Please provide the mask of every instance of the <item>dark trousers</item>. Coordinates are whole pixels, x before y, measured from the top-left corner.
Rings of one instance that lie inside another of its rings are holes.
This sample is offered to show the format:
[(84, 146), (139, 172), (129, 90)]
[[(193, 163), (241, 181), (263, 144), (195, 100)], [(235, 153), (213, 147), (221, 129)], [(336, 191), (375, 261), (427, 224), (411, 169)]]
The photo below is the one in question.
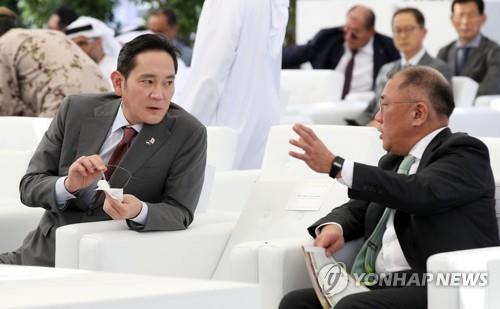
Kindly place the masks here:
[[(423, 309), (427, 309), (427, 291), (426, 287), (421, 287), (409, 286), (411, 287), (389, 288), (382, 288), (360, 293), (348, 295), (340, 300), (334, 307), (334, 309)], [(313, 289), (309, 289), (305, 289), (293, 291), (284, 296), (280, 304), (279, 309), (323, 309)]]

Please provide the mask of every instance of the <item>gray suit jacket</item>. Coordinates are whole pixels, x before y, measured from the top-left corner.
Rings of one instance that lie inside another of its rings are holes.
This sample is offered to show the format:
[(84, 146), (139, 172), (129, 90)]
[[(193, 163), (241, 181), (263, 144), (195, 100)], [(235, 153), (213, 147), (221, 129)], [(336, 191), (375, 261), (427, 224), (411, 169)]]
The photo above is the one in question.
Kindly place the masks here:
[[(28, 235), (20, 248), (14, 252), (0, 255), (0, 262), (31, 265), (54, 266), (55, 246), (55, 231), (58, 227), (75, 223), (100, 221), (112, 219), (102, 210), (103, 196), (91, 205), (86, 205), (78, 195), (76, 199), (68, 200), (64, 206), (57, 205), (55, 195), (55, 183), (60, 176), (67, 175), (70, 165), (81, 156), (98, 154), (117, 113), (121, 99), (113, 94), (71, 96), (66, 99), (38, 147), (20, 184), (21, 200), (25, 205), (32, 207), (42, 207), (46, 209), (37, 229)], [(124, 193), (133, 195), (148, 204), (148, 214), (145, 224), (141, 225), (128, 220), (128, 224), (131, 229), (139, 231), (177, 230), (186, 229), (192, 221), (202, 186), (206, 161), (206, 128), (192, 116), (175, 104), (171, 104), (166, 117), (157, 125), (144, 125), (119, 165), (129, 171), (133, 176), (124, 188)], [(116, 169), (108, 183), (113, 187), (123, 187), (130, 176), (120, 169)], [(151, 139), (155, 138), (155, 143), (145, 143)]]
[[(401, 69), (401, 60), (397, 60), (383, 66), (378, 75), (376, 80), (375, 97), (370, 102), (367, 107), (354, 121), (359, 125), (366, 125), (374, 118), (379, 108), (378, 104), (384, 87), (390, 76)], [(451, 73), (446, 63), (438, 59), (432, 57), (426, 52), (418, 63), (418, 65), (431, 67), (437, 70), (451, 83)]]
[[(469, 77), (479, 83), (478, 96), (483, 95), (487, 95), (500, 94), (500, 46), (495, 42), (482, 35), (479, 47), (471, 49), (466, 62), (461, 73), (461, 75)], [(454, 41), (440, 49), (437, 57), (447, 63), (453, 74), (456, 75), (457, 49)]]

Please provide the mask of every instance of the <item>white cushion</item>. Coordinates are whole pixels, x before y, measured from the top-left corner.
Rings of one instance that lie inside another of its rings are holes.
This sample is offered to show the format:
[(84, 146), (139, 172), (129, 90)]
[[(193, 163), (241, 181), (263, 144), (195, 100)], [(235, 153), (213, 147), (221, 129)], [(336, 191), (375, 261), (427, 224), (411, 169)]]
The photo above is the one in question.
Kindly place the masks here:
[(338, 101), (341, 97), (344, 78), (343, 74), (333, 70), (281, 70), (281, 87), (287, 90), (289, 94), (288, 105), (306, 104), (329, 101)]
[(0, 177), (0, 200), (19, 199), (19, 187), (21, 179), (25, 174), (32, 155), (31, 151), (0, 150), (0, 169), (2, 173)]
[(454, 99), (456, 107), (469, 107), (473, 106), (477, 91), (479, 86), (477, 82), (470, 78), (465, 76), (452, 76), (452, 86)]

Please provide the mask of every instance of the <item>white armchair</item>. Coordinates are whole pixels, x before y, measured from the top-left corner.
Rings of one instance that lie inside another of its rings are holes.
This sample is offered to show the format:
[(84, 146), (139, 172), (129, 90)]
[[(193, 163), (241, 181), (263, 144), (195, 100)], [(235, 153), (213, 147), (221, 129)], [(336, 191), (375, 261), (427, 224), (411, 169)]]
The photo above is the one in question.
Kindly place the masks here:
[[(233, 280), (245, 282), (259, 282), (263, 287), (262, 293), (264, 308), (269, 309), (277, 308), (283, 295), (294, 290), (312, 287), (311, 282), (306, 269), (303, 253), (301, 249), (301, 245), (312, 245), (312, 238), (306, 238), (284, 239), (276, 239), (264, 241), (245, 242), (238, 244), (231, 249), (230, 262), (231, 272)], [(362, 239), (346, 243), (344, 247), (333, 256), (337, 261), (345, 263), (348, 270), (350, 269), (355, 256), (359, 250), (362, 244)]]
[(324, 102), (312, 104), (302, 110), (301, 109), (301, 114), (311, 119), (314, 124), (321, 125), (345, 125), (346, 123), (345, 119), (353, 119), (359, 116), (364, 111), (368, 104), (368, 101), (338, 101), (336, 102)]
[(312, 103), (330, 101), (338, 101), (341, 97), (344, 78), (344, 75), (334, 70), (281, 70), (281, 87), (285, 89), (288, 93), (288, 106), (309, 104)]
[(32, 152), (27, 150), (26, 151), (4, 150), (0, 149), (0, 169), (3, 173), (0, 177), (0, 235), (7, 235), (9, 236), (0, 238), (0, 252), (12, 251), (18, 247), (28, 232), (34, 229), (43, 213), (43, 209), (32, 209), (22, 205), (19, 199), (19, 183), (26, 171)]
[(475, 103), (474, 105), (478, 107), (486, 107), (490, 106), (492, 102), (496, 100), (500, 100), (500, 95), (485, 95), (481, 96), (478, 96), (475, 101)]
[(36, 226), (43, 212), (41, 209), (30, 209), (21, 204), (19, 200), (19, 183), (22, 177), (25, 173), (32, 154), (43, 136), (45, 131), (51, 122), (51, 118), (17, 117), (11, 117), (1, 116), (0, 121), (0, 169), (2, 172), (0, 179), (0, 235), (9, 235), (0, 239), (0, 252), (12, 251), (18, 247), (21, 243), (26, 234)]
[[(2, 142), (0, 146), (0, 170), (4, 171), (4, 176), (0, 177), (0, 229), (1, 235), (10, 235), (0, 240), (0, 252), (12, 251), (19, 247), (25, 237), (30, 231), (35, 229), (44, 211), (43, 209), (26, 207), (19, 200), (19, 183), (25, 172), (32, 154), (43, 136), (52, 119), (46, 118), (16, 117), (0, 117), (0, 135)], [(225, 127), (207, 127), (207, 165), (204, 183), (197, 209), (199, 213), (207, 210), (215, 177), (218, 171), (226, 172), (231, 169), (236, 151), (238, 135), (236, 131)], [(101, 224), (94, 223), (66, 231), (67, 238), (60, 243), (58, 247), (66, 249), (58, 252), (60, 265), (66, 267), (77, 267), (78, 244), (81, 236), (90, 231), (98, 232), (125, 229), (126, 225), (114, 222), (106, 222)], [(15, 137), (7, 132), (16, 132)], [(236, 216), (232, 215), (232, 221), (237, 220)], [(17, 132), (21, 132), (22, 139)], [(256, 177), (254, 174), (249, 177)]]
[(449, 125), (452, 130), (456, 132), (465, 132), (471, 135), (475, 136), (496, 137), (500, 137), (500, 111), (489, 107), (456, 107), (449, 120)]
[(452, 87), (454, 99), (456, 107), (472, 107), (474, 103), (476, 96), (477, 91), (479, 86), (477, 82), (470, 78), (465, 76), (452, 76)]
[(216, 171), (231, 170), (236, 152), (238, 141), (238, 132), (228, 127), (207, 126), (207, 164), (215, 167)]
[(42, 138), (49, 125), (52, 120), (51, 118), (33, 117), (26, 117), (2, 116), (0, 119), (0, 138), (1, 142), (0, 149), (20, 151), (29, 151), (33, 152)]
[[(290, 262), (301, 261), (297, 252), (285, 246), (283, 255), (259, 246), (268, 239), (298, 238), (303, 240), (306, 227), (331, 210), (332, 206), (341, 204), (347, 200), (346, 187), (333, 181), (326, 176), (312, 172), (305, 164), (289, 157), (287, 151), (292, 148), (287, 142), (294, 134), (290, 126), (279, 126), (272, 129), (269, 137), (261, 173), (236, 224), (230, 221), (200, 223), (195, 221), (188, 230), (175, 232), (139, 233), (128, 231), (117, 231), (99, 232), (83, 231), (77, 244), (78, 254), (68, 252), (69, 256), (78, 256), (77, 264), (79, 268), (120, 272), (130, 272), (256, 282), (261, 285), (267, 301), (263, 308), (273, 308), (284, 292), (296, 285), (287, 278), (295, 278), (295, 273), (290, 271), (286, 276), (285, 289), (283, 280), (271, 270), (267, 260), (267, 256), (275, 261), (285, 260)], [(313, 128), (317, 133), (336, 153), (370, 164), (375, 164), (383, 151), (376, 129), (341, 126), (318, 126)], [(319, 210), (292, 210), (287, 207), (305, 185), (318, 182), (325, 190), (318, 198)], [(91, 224), (80, 224), (57, 229), (56, 251), (75, 248), (71, 246), (60, 246), (68, 229), (81, 229)], [(59, 266), (65, 253), (57, 252), (56, 266)], [(372, 152), (358, 151), (366, 147)], [(214, 214), (209, 210), (205, 215)]]

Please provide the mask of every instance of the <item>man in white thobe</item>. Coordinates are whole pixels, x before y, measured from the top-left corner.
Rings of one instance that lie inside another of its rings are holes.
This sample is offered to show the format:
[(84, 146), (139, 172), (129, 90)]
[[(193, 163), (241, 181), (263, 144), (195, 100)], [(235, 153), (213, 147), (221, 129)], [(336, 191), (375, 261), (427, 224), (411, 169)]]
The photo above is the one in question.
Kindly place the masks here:
[(114, 30), (109, 27), (103, 22), (95, 18), (87, 16), (81, 16), (66, 27), (65, 33), (88, 55), (97, 63), (103, 74), (107, 82), (112, 86), (111, 78), (110, 77), (112, 72), (116, 70), (118, 54), (121, 47), (120, 43), (114, 38)]
[(289, 0), (205, 0), (198, 25), (189, 79), (185, 94), (179, 103), (206, 125), (211, 126), (228, 126), (239, 132), (239, 143), (233, 167), (239, 169), (251, 169), (260, 167), (267, 138), (271, 126), (279, 123), (280, 103), (279, 95), (280, 85), (281, 53), (288, 16)]

